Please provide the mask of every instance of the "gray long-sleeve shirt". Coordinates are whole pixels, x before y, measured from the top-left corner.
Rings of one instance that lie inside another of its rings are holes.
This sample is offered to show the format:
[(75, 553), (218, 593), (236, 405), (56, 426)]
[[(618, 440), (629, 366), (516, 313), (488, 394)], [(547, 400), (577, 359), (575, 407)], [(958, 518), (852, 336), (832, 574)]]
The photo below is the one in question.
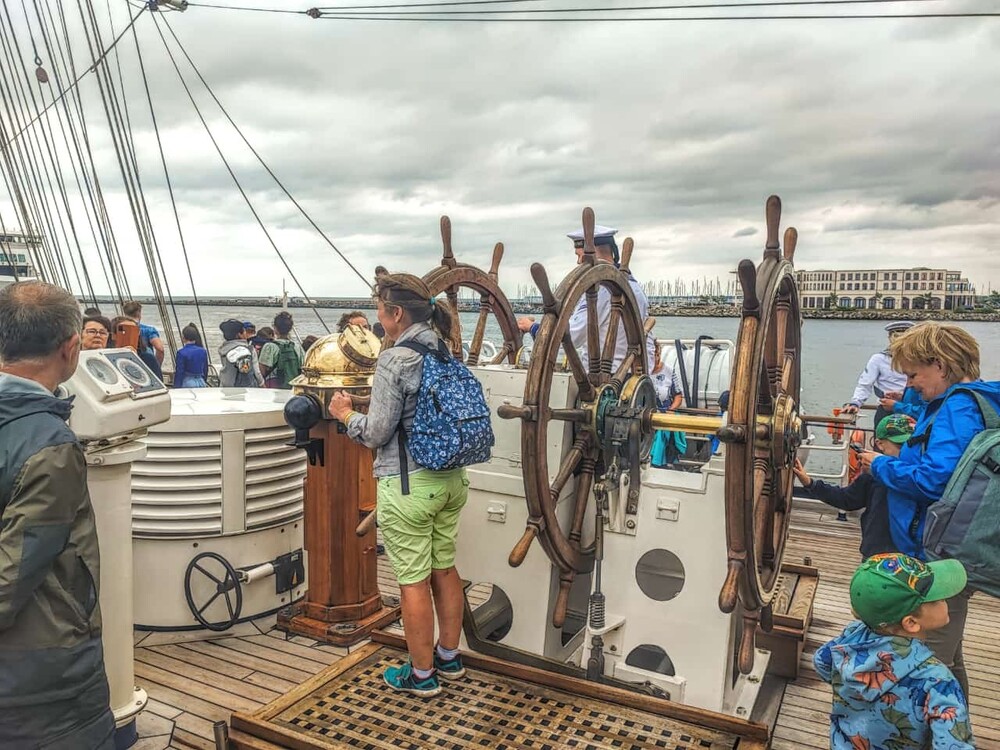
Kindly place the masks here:
[[(397, 431), (400, 423), (408, 432), (412, 425), (423, 369), (423, 357), (411, 349), (395, 346), (381, 352), (377, 360), (368, 414), (353, 414), (347, 421), (347, 434), (354, 440), (377, 450), (373, 471), (375, 478), (401, 474)], [(395, 343), (411, 340), (435, 348), (439, 337), (427, 323), (414, 323), (401, 334)], [(422, 468), (415, 463), (407, 448), (407, 467), (409, 474)]]

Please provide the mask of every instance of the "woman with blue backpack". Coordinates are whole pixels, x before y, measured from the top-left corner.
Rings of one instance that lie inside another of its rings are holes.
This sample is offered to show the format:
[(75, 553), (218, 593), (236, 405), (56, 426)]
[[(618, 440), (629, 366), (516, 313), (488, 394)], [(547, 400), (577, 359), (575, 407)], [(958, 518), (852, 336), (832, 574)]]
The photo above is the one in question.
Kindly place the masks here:
[[(391, 688), (426, 698), (441, 692), (439, 679), (459, 679), (466, 673), (458, 650), (464, 606), (463, 584), (454, 564), (459, 515), (467, 500), (469, 483), (464, 466), (489, 460), (493, 439), (490, 417), (480, 385), (461, 361), (453, 357), (446, 343), (452, 336), (452, 315), (446, 301), (437, 301), (421, 278), (407, 274), (381, 274), (377, 277), (374, 297), (379, 321), (395, 345), (381, 352), (376, 363), (368, 414), (354, 412), (351, 397), (343, 391), (332, 396), (329, 414), (344, 424), (351, 439), (377, 450), (373, 469), (377, 480), (377, 519), (389, 559), (400, 586), (403, 621), (410, 658), (406, 664), (387, 668), (383, 678)], [(439, 641), (434, 643), (436, 609)]]
[[(1000, 383), (980, 381), (980, 352), (975, 338), (957, 325), (927, 322), (914, 326), (893, 341), (890, 347), (893, 368), (907, 375), (907, 382), (927, 404), (916, 424), (912, 435), (896, 458), (868, 451), (860, 454), (861, 463), (887, 491), (891, 536), (900, 552), (920, 559), (954, 557), (964, 564), (969, 574), (970, 589), (948, 600), (950, 624), (930, 634), (926, 643), (938, 658), (950, 668), (962, 686), (967, 700), (969, 687), (962, 646), (969, 599), (975, 588), (989, 590), (989, 581), (982, 578), (982, 571), (995, 562), (1000, 549), (992, 549), (992, 558), (982, 559), (983, 553), (990, 554), (991, 539), (979, 536), (992, 534), (995, 542), (997, 529), (973, 522), (979, 509), (1000, 501), (994, 496), (993, 470), (977, 473), (969, 482), (962, 467), (969, 464), (976, 447), (998, 427), (997, 414), (1000, 410)], [(946, 519), (940, 511), (959, 503), (957, 511)], [(981, 459), (986, 466), (995, 460), (987, 455)]]

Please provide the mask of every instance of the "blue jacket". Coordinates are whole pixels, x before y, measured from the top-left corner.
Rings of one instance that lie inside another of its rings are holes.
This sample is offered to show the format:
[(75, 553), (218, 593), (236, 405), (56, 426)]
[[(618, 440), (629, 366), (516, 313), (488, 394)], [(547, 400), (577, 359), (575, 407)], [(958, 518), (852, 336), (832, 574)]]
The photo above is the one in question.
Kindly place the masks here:
[(176, 353), (175, 364), (174, 387), (184, 387), (184, 383), (187, 378), (196, 378), (207, 379), (208, 373), (208, 356), (206, 350), (194, 343), (187, 343)]
[(967, 703), (957, 680), (921, 640), (877, 634), (861, 622), (852, 622), (842, 635), (818, 649), (813, 660), (819, 677), (833, 686), (830, 735), (832, 750), (970, 750), (975, 747), (968, 715)]
[[(962, 455), (974, 437), (984, 429), (984, 422), (974, 398), (965, 392), (951, 395), (957, 384), (929, 403), (915, 426), (914, 435), (903, 448), (898, 458), (880, 456), (873, 460), (871, 467), (873, 476), (888, 489), (891, 537), (901, 553), (924, 559), (922, 540), (927, 507), (940, 499)], [(1000, 383), (977, 381), (959, 385), (979, 392), (1000, 411)]]
[(908, 386), (903, 392), (903, 398), (896, 402), (893, 407), (893, 413), (903, 414), (912, 418), (915, 420), (919, 419), (927, 404), (912, 387)]

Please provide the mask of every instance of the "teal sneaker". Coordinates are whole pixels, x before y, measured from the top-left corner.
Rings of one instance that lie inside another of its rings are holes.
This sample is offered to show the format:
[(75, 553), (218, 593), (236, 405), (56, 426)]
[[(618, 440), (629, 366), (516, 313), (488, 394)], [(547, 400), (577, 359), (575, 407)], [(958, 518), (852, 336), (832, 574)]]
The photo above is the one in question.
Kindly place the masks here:
[(441, 658), (436, 647), (434, 651), (433, 665), (437, 673), (442, 679), (449, 680), (456, 680), (462, 678), (466, 673), (460, 654), (458, 654), (452, 659), (446, 660)]
[(425, 679), (418, 679), (413, 672), (412, 663), (406, 662), (400, 667), (388, 667), (383, 674), (383, 679), (387, 685), (397, 691), (410, 693), (422, 697), (432, 697), (438, 695), (442, 690), (436, 673)]

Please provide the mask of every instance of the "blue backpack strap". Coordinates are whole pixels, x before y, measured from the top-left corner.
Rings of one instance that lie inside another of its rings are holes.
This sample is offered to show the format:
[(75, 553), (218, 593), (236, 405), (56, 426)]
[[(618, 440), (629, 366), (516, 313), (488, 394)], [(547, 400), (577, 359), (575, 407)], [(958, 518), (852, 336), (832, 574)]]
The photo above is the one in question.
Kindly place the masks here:
[[(401, 491), (403, 495), (409, 495), (408, 465), (406, 446), (407, 439), (406, 432), (401, 421), (397, 428), (397, 443), (399, 452)], [(411, 340), (395, 343), (394, 346), (410, 349), (424, 357), (429, 355), (441, 357), (452, 355), (442, 340), (438, 338), (438, 349), (435, 350), (428, 346), (419, 342)]]

